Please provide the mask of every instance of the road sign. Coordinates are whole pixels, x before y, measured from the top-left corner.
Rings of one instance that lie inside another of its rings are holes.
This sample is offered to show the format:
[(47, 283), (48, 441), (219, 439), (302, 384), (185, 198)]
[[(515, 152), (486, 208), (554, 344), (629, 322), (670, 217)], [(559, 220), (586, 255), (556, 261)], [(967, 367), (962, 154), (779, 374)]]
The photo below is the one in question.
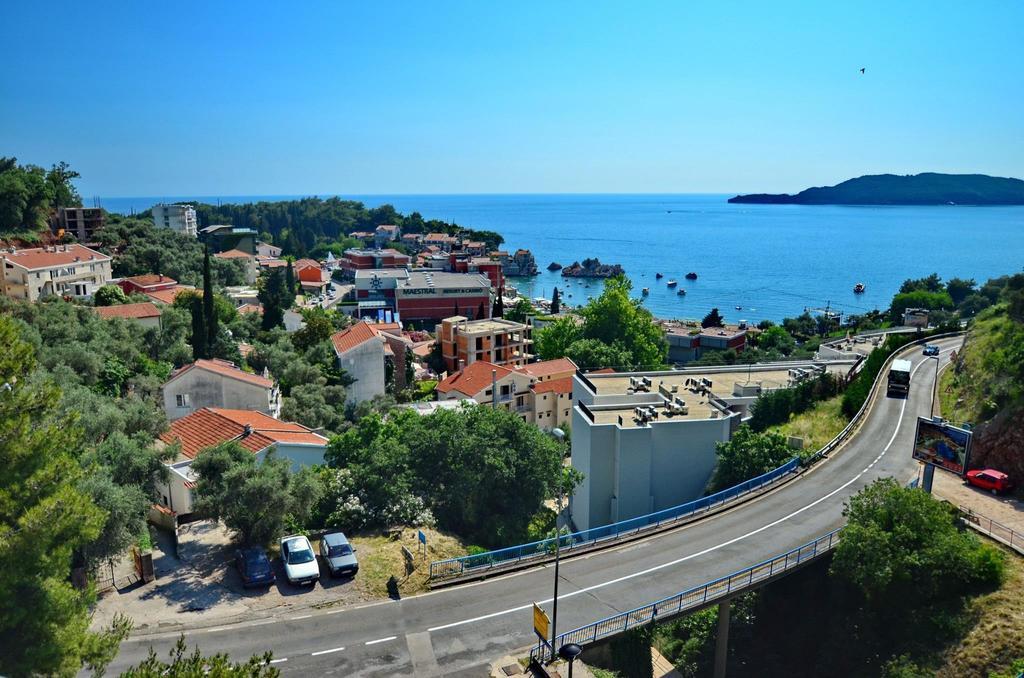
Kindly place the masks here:
[(425, 533), (421, 530), (418, 530), (418, 539), (421, 544), (426, 545), (427, 541)]
[(533, 626), (535, 632), (546, 645), (550, 627), (550, 621), (546, 613), (538, 604), (533, 603)]

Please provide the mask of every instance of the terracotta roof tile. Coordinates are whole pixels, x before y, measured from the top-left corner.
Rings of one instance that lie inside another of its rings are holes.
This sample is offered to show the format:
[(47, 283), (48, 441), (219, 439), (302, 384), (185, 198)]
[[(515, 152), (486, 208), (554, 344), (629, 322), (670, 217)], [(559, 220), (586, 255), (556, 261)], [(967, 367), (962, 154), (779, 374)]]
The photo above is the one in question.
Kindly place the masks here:
[[(202, 450), (228, 440), (235, 440), (243, 447), (255, 453), (263, 450), (278, 442), (294, 444), (327, 445), (327, 439), (296, 423), (283, 422), (258, 412), (217, 408), (203, 408), (171, 423), (169, 429), (159, 438), (166, 443), (180, 442), (182, 452), (186, 457), (193, 458)], [(250, 433), (246, 433), (246, 425), (253, 427)]]
[(331, 336), (331, 340), (337, 354), (341, 355), (364, 343), (369, 340), (376, 339), (378, 335), (370, 326), (366, 321), (361, 321), (355, 325)]
[(99, 316), (105, 319), (113, 318), (138, 319), (156, 317), (160, 317), (160, 310), (151, 302), (136, 303), (101, 307), (96, 307), (94, 310)]
[(176, 285), (177, 281), (167, 276), (159, 274), (144, 274), (140, 275), (126, 277), (122, 280), (129, 282), (138, 287), (143, 288), (156, 285)]
[(571, 374), (576, 372), (577, 368), (576, 364), (569, 358), (560, 358), (557, 359), (527, 364), (518, 369), (535, 377), (540, 378), (566, 372)]
[(512, 373), (513, 369), (483, 361), (477, 361), (472, 363), (467, 367), (450, 375), (436, 386), (436, 391), (443, 393), (457, 391), (472, 397), (492, 384), (492, 371), (496, 370), (498, 380)]
[(246, 372), (242, 370), (230, 362), (216, 359), (212, 360), (200, 359), (191, 364), (182, 367), (171, 375), (167, 383), (171, 382), (180, 376), (193, 369), (199, 369), (244, 382), (269, 389), (273, 387), (274, 383), (271, 379), (258, 375)]
[(56, 251), (46, 248), (32, 248), (17, 250), (13, 253), (0, 252), (0, 259), (5, 259), (11, 263), (30, 270), (93, 262), (110, 261), (110, 257), (99, 252), (78, 244), (59, 246)]
[(232, 249), (224, 252), (214, 254), (214, 257), (222, 259), (253, 259), (255, 255), (236, 249)]
[(201, 295), (202, 291), (189, 286), (176, 285), (178, 286), (162, 290), (158, 290), (144, 293), (155, 302), (165, 304), (172, 304), (177, 296), (181, 293), (187, 291), (191, 291)]
[(536, 393), (542, 393), (555, 392), (561, 394), (565, 394), (572, 393), (573, 377), (562, 377), (564, 378), (554, 379), (542, 382), (538, 382), (531, 385), (531, 389)]

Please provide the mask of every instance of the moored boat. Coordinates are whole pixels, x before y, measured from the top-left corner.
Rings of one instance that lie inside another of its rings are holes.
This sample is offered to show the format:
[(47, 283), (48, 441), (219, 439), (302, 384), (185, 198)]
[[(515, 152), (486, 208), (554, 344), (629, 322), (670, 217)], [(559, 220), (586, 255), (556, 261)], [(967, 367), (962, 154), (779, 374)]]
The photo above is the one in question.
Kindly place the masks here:
[(853, 288), (854, 293), (859, 294), (863, 293), (864, 292), (866, 288), (864, 284), (859, 282)]
[(678, 284), (676, 280), (669, 280), (666, 285), (670, 288), (674, 287)]
[(680, 288), (677, 292), (677, 295), (680, 296), (684, 296), (686, 295), (686, 291), (684, 288)]
[(645, 296), (649, 295), (650, 290), (646, 287), (645, 286), (642, 290), (642, 295)]

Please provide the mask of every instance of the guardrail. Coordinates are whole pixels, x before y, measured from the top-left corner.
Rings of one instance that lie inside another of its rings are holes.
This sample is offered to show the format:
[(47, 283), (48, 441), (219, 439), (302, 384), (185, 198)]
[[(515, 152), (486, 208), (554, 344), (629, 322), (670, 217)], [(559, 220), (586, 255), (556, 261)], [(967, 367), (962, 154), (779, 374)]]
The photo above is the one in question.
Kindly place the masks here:
[(963, 520), (970, 524), (972, 528), (1024, 554), (1024, 535), (1007, 526), (974, 512), (969, 508), (960, 505), (958, 509)]
[[(799, 547), (752, 566), (641, 607), (603, 619), (558, 635), (553, 642), (556, 648), (571, 642), (583, 646), (597, 641), (655, 621), (659, 618), (669, 618), (691, 609), (701, 608), (716, 601), (728, 598), (831, 551), (840, 541), (839, 534), (843, 528), (839, 528)], [(531, 651), (531, 658), (542, 659), (548, 650), (546, 645), (539, 643)]]
[[(613, 540), (625, 535), (633, 535), (646, 528), (657, 528), (714, 508), (734, 499), (765, 487), (796, 470), (800, 463), (799, 458), (794, 458), (777, 469), (717, 493), (687, 503), (635, 518), (579, 532), (557, 536), (559, 549), (570, 552), (606, 540)], [(554, 553), (556, 537), (479, 554), (458, 557), (431, 563), (429, 579), (435, 581), (487, 570), (528, 560), (548, 557)]]
[[(803, 466), (809, 466), (827, 455), (846, 440), (864, 417), (875, 397), (880, 383), (884, 380), (887, 366), (894, 357), (909, 346), (920, 345), (932, 340), (961, 335), (961, 331), (925, 337), (908, 343), (890, 354), (872, 385), (871, 393), (845, 428), (834, 438), (811, 456), (802, 460), (795, 458), (777, 469), (718, 493), (658, 512), (584, 531), (559, 536), (559, 548), (571, 551), (603, 541), (610, 541), (623, 536), (633, 536), (644, 529), (657, 528), (673, 522), (683, 520), (765, 487)], [(437, 582), (532, 560), (539, 560), (554, 555), (555, 537), (521, 545), (433, 562), (430, 565), (429, 582)]]

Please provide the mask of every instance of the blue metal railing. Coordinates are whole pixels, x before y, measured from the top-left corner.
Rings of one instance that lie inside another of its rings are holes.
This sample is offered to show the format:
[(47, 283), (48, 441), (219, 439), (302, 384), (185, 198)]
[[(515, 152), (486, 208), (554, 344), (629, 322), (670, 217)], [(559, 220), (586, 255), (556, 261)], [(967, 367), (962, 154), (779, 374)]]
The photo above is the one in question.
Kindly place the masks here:
[[(754, 584), (768, 579), (829, 552), (839, 543), (842, 527), (792, 550), (752, 566), (641, 607), (603, 619), (558, 635), (553, 646), (560, 647), (570, 642), (583, 646), (604, 638), (622, 633), (631, 628), (648, 624), (660, 618), (669, 618), (687, 610), (701, 607), (748, 589)], [(531, 658), (542, 659), (549, 647), (538, 643), (531, 651)]]
[[(799, 458), (794, 458), (777, 469), (717, 493), (687, 503), (635, 518), (557, 537), (559, 549), (570, 551), (605, 540), (612, 540), (624, 535), (634, 534), (646, 528), (657, 527), (712, 509), (736, 498), (760, 489), (797, 470), (800, 464)], [(537, 558), (544, 558), (554, 553), (556, 537), (488, 552), (431, 562), (429, 580), (435, 581), (477, 572)]]

